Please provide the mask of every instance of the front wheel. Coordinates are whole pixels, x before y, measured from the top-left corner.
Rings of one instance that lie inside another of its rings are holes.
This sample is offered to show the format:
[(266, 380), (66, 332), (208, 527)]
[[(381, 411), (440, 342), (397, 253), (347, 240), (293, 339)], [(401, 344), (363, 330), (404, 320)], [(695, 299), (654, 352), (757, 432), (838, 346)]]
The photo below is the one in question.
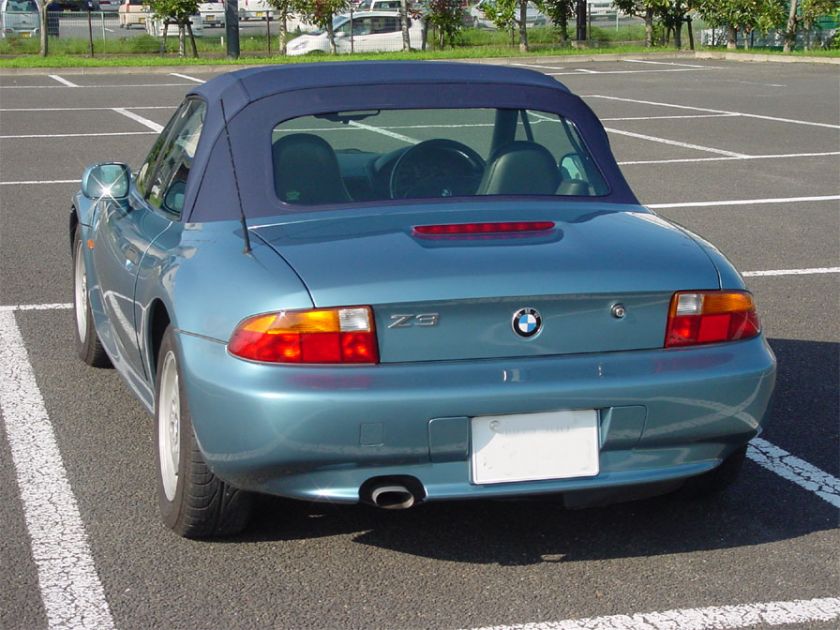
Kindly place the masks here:
[(164, 523), (181, 536), (193, 538), (234, 535), (240, 532), (247, 526), (252, 506), (253, 495), (232, 487), (215, 476), (206, 464), (198, 447), (184, 390), (173, 328), (167, 327), (158, 353), (155, 404), (159, 505)]
[(88, 365), (95, 367), (109, 367), (111, 363), (103, 347), (95, 329), (87, 287), (87, 279), (83, 251), (83, 243), (81, 235), (81, 227), (77, 226), (74, 234), (73, 251), (74, 320), (75, 344), (78, 356)]

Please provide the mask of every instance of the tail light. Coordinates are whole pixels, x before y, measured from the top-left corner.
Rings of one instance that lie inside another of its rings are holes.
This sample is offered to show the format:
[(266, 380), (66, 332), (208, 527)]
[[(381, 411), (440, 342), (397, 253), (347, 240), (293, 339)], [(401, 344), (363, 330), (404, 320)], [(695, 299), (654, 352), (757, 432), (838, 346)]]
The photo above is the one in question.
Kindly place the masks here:
[(673, 295), (670, 306), (665, 342), (665, 347), (675, 347), (731, 341), (750, 338), (760, 334), (760, 325), (752, 297), (747, 291), (706, 291), (704, 292), (678, 292)]
[(516, 222), (495, 222), (427, 225), (413, 227), (413, 234), (423, 236), (450, 236), (504, 234), (530, 232), (539, 232), (550, 231), (555, 227), (555, 223), (550, 221), (520, 221)]
[(250, 360), (275, 363), (363, 364), (378, 364), (378, 352), (372, 309), (366, 306), (329, 309), (318, 309), (295, 311), (284, 311), (259, 315), (246, 319), (237, 326), (228, 344), (228, 351), (235, 356)]

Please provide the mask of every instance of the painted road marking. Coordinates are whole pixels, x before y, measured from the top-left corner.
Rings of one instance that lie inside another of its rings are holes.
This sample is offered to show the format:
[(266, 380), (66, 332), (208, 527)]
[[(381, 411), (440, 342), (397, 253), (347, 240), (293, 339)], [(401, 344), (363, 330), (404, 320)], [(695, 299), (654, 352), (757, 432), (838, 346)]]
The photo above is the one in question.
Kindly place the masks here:
[(73, 183), (80, 184), (80, 178), (74, 178), (76, 179), (60, 180), (28, 180), (16, 181), (0, 182), (0, 185), (31, 185), (54, 184), (64, 184)]
[(355, 121), (350, 121), (348, 124), (353, 127), (370, 131), (381, 134), (394, 139), (411, 144), (417, 144), (421, 142), (420, 140), (414, 138), (390, 131), (386, 129), (369, 125)]
[(627, 63), (632, 63), (651, 64), (656, 65), (677, 66), (691, 68), (704, 68), (709, 67), (702, 65), (671, 62), (653, 61), (649, 60), (627, 59), (622, 60)]
[(612, 133), (668, 145), (714, 153), (735, 158), (743, 158), (748, 156), (743, 154), (725, 150), (682, 142), (623, 130), (605, 127), (606, 131)]
[(0, 402), (27, 527), (31, 540), (31, 553), (37, 569), (39, 588), (50, 628), (113, 628), (114, 624), (90, 550), (76, 500), (70, 486), (52, 426), (34, 376), (24, 343), (12, 312), (1, 312), (0, 317)]
[[(96, 88), (118, 88), (116, 89), (133, 88), (181, 87), (191, 85), (188, 83), (151, 83), (149, 84), (96, 84), (83, 86), (87, 89)], [(59, 85), (0, 85), (0, 89), (61, 89), (72, 86)], [(73, 85), (72, 87), (81, 87)]]
[(688, 72), (700, 70), (716, 69), (718, 68), (703, 67), (701, 68), (673, 68), (649, 70), (623, 70), (601, 71), (596, 71), (580, 69), (576, 72), (544, 73), (548, 76), (568, 76), (605, 75), (620, 74), (659, 73), (682, 72)]
[(201, 84), (205, 83), (206, 81), (187, 75), (176, 73), (168, 73), (172, 76), (176, 77), (195, 82)]
[[(62, 84), (63, 86), (76, 88), (80, 86), (72, 82), (57, 75), (50, 74), (48, 77)], [(56, 86), (51, 86), (54, 87)]]
[(777, 198), (738, 200), (712, 201), (706, 202), (690, 202), (655, 204), (644, 204), (649, 208), (654, 209), (671, 208), (694, 207), (735, 206), (742, 205), (787, 203), (829, 201), (840, 200), (840, 195), (829, 195), (825, 196), (802, 197), (784, 198)]
[(829, 597), (806, 600), (782, 601), (749, 604), (679, 609), (657, 612), (604, 616), (554, 622), (542, 622), (486, 627), (475, 630), (690, 630), (720, 630), (764, 626), (831, 621), (840, 618), (840, 598)]
[(600, 118), (601, 121), (627, 121), (650, 120), (681, 119), (709, 118), (732, 117), (737, 116), (734, 114), (694, 114), (690, 115), (672, 115), (650, 116), (624, 117), (612, 117)]
[(90, 133), (45, 134), (4, 135), (0, 135), (0, 139), (27, 139), (50, 138), (88, 137), (117, 136), (147, 135), (157, 133), (152, 131), (135, 131), (131, 132), (112, 132)]
[(676, 104), (611, 96), (593, 94), (581, 96), (583, 98), (599, 98), (609, 100), (667, 107), (697, 111), (702, 111), (712, 113), (729, 114), (739, 116), (796, 124), (829, 128), (834, 129), (840, 129), (840, 125), (831, 124), (777, 117), (763, 115), (706, 108), (682, 105)]
[(157, 123), (141, 116), (124, 108), (112, 108), (112, 111), (127, 117), (146, 126), (147, 127), (158, 133), (162, 131), (164, 127)]
[(770, 155), (744, 155), (740, 157), (713, 157), (691, 158), (685, 158), (654, 160), (643, 160), (623, 161), (617, 163), (620, 165), (637, 165), (660, 164), (685, 163), (719, 161), (742, 160), (758, 160), (769, 159), (792, 158), (833, 156), (840, 155), (840, 151), (835, 151), (831, 152), (820, 152)]
[(840, 267), (825, 267), (823, 268), (789, 269), (781, 270), (776, 270), (754, 271), (743, 272), (741, 276), (748, 277), (753, 277), (799, 275), (824, 274), (840, 273)]
[(574, 69), (577, 71), (575, 72), (590, 74), (599, 74), (603, 73), (595, 70), (594, 70), (578, 68), (579, 69)]
[[(52, 112), (75, 111), (96, 111), (113, 110), (113, 107), (72, 107), (68, 108), (0, 108), (0, 112)], [(138, 110), (157, 109), (175, 109), (177, 105), (165, 106), (140, 106), (132, 105), (124, 109)]]
[(833, 506), (840, 509), (840, 480), (835, 477), (765, 440), (760, 438), (755, 438), (750, 443), (747, 454), (750, 459), (775, 474), (794, 483), (818, 496)]

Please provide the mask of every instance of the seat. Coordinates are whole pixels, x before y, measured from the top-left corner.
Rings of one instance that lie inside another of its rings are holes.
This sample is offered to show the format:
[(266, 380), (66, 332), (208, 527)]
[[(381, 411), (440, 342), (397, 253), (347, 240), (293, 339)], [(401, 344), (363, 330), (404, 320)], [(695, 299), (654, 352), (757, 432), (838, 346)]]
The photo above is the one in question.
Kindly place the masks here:
[(288, 203), (307, 205), (343, 203), (352, 201), (342, 179), (337, 158), (332, 148), (324, 139), (312, 134), (297, 133), (284, 136), (273, 143), (272, 151), (273, 159), (275, 190), (281, 200)]
[(499, 148), (491, 155), (476, 193), (478, 195), (511, 195), (515, 194), (554, 195), (560, 180), (557, 164), (549, 150), (537, 143), (526, 141), (514, 141)]

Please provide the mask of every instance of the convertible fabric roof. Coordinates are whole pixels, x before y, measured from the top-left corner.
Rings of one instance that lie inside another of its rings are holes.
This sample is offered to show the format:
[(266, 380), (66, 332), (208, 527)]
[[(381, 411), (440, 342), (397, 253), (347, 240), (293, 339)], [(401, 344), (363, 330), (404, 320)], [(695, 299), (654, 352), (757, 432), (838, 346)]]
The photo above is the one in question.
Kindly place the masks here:
[(331, 62), (270, 66), (238, 70), (215, 78), (190, 91), (212, 102), (221, 98), (235, 105), (227, 111), (228, 118), (249, 103), (274, 94), (314, 88), (372, 85), (416, 84), (429, 83), (433, 84), (454, 83), (463, 85), (476, 84), (518, 84), (523, 86), (546, 87), (569, 92), (565, 85), (543, 74), (528, 69), (499, 66), (444, 62), (376, 61)]

